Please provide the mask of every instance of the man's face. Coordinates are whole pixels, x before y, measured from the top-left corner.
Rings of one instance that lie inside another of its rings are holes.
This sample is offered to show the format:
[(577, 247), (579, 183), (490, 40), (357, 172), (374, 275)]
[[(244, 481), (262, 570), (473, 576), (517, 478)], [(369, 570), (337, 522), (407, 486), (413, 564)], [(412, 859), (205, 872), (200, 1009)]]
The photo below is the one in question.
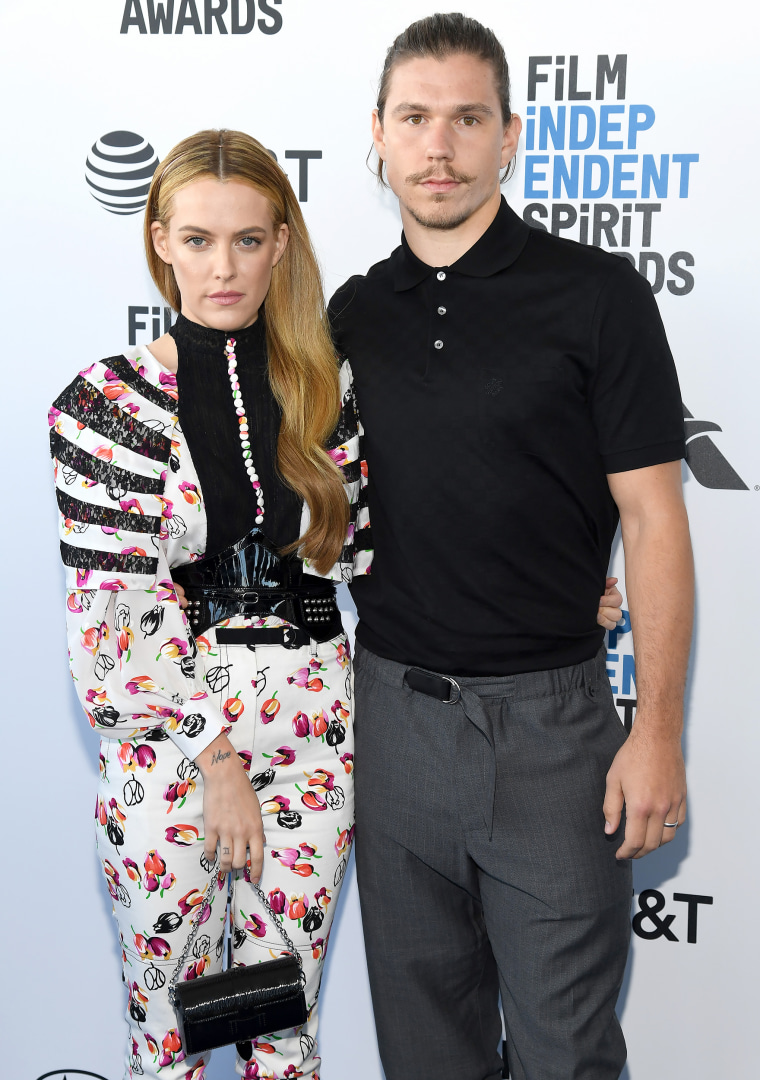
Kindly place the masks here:
[(387, 180), (403, 208), (418, 224), (435, 229), (454, 229), (487, 203), (499, 199), (499, 175), (516, 151), (522, 123), (516, 115), (505, 129), (491, 64), (469, 54), (454, 54), (441, 61), (431, 58), (406, 60), (393, 68), (382, 125), (376, 111), (373, 115), (373, 138), (377, 152), (386, 164)]

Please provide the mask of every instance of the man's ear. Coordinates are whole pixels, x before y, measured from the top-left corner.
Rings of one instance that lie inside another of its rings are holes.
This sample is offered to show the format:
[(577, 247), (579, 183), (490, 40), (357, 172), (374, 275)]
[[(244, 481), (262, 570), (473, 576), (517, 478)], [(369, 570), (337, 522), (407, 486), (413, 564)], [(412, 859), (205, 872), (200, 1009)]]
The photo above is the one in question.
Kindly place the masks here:
[(171, 265), (172, 261), (168, 248), (168, 239), (167, 232), (159, 221), (154, 221), (151, 225), (150, 229), (154, 248), (158, 255), (166, 264)]
[(509, 124), (504, 128), (503, 139), (501, 154), (501, 167), (505, 168), (516, 154), (518, 147), (519, 139), (522, 129), (522, 123), (521, 119), (518, 115), (513, 113)]
[(384, 134), (382, 123), (379, 117), (378, 109), (374, 109), (372, 113), (371, 124), (372, 137), (375, 149), (382, 161), (386, 161)]

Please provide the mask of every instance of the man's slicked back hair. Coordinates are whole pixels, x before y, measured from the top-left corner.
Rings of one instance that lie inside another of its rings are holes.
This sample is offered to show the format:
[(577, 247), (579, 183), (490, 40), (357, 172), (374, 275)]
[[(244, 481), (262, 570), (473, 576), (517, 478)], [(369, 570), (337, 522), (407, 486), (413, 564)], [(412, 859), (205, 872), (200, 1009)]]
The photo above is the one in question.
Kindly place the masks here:
[(504, 126), (508, 124), (511, 118), (509, 69), (503, 47), (493, 32), (476, 20), (459, 13), (442, 14), (438, 13), (414, 22), (399, 35), (388, 50), (378, 89), (377, 109), (382, 124), (393, 68), (397, 63), (416, 58), (431, 58), (442, 60), (454, 54), (469, 54), (491, 64), (500, 101)]
[[(503, 47), (492, 31), (476, 20), (459, 13), (441, 14), (437, 13), (412, 23), (397, 37), (387, 52), (378, 90), (377, 107), (379, 119), (382, 125), (393, 69), (399, 63), (413, 59), (433, 58), (441, 61), (452, 55), (465, 54), (474, 56), (490, 64), (493, 71), (496, 89), (499, 97), (504, 127), (509, 124), (511, 117), (509, 69)], [(382, 170), (384, 162), (378, 161), (378, 178), (383, 182)]]

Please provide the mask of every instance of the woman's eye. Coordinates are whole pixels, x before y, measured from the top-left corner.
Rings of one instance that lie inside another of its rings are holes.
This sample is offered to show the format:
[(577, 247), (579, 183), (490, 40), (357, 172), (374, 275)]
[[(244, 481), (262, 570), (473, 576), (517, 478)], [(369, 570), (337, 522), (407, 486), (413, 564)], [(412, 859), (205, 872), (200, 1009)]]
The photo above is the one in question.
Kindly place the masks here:
[(201, 248), (206, 242), (204, 238), (200, 237), (190, 237), (187, 241), (188, 246), (191, 246), (195, 248)]
[(240, 242), (242, 246), (248, 248), (252, 248), (260, 245), (261, 241), (255, 237), (243, 237)]

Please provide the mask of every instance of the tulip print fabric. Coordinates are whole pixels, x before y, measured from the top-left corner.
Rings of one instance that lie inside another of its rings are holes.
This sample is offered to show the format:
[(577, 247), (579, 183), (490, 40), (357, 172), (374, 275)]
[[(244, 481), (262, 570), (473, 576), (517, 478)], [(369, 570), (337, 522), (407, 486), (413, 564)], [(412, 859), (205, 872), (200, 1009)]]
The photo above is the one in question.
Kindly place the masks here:
[[(214, 630), (194, 640), (174, 592), (170, 570), (205, 553), (207, 527), (203, 493), (176, 415), (177, 379), (140, 348), (89, 367), (60, 395), (49, 414), (60, 518), (61, 550), (67, 577), (67, 617), (70, 667), (89, 724), (101, 734), (101, 784), (96, 807), (98, 845), (123, 944), (130, 1036), (125, 1075), (201, 1080), (206, 1062), (186, 1060), (168, 1001), (167, 977), (181, 952), (191, 913), (202, 897), (211, 870), (203, 861), (202, 780), (193, 759), (223, 731), (227, 731), (249, 772), (263, 806), (267, 848), (263, 884), (301, 951), (308, 976), (309, 1022), (300, 1033), (282, 1033), (252, 1048), (244, 1077), (316, 1076), (316, 1003), (327, 936), (353, 834), (350, 658), (344, 637), (311, 649), (217, 645)], [(338, 581), (371, 570), (365, 473), (349, 365), (341, 367), (342, 413), (329, 451), (341, 468), (353, 511), (342, 558), (326, 577)], [(243, 878), (234, 881), (233, 940), (236, 963), (257, 962), (279, 953), (281, 943)], [(195, 978), (220, 967), (225, 881), (221, 882), (201, 948), (182, 977)], [(283, 621), (271, 616), (261, 620), (230, 619), (224, 626), (280, 627)]]
[[(67, 615), (70, 662), (78, 693), (92, 727), (111, 733), (159, 725), (187, 757), (194, 758), (221, 733), (225, 722), (209, 698), (203, 675), (203, 662), (175, 597), (170, 568), (197, 559), (206, 551), (206, 513), (199, 481), (176, 417), (177, 381), (147, 350), (133, 349), (123, 357), (102, 361), (79, 375), (59, 397), (49, 414), (60, 516), (61, 550), (67, 570)], [(366, 467), (360, 456), (361, 427), (355, 408), (350, 367), (344, 361), (340, 374), (343, 412), (329, 451), (343, 471), (353, 515), (341, 559), (325, 577), (337, 581), (370, 571), (369, 522), (365, 503)], [(253, 625), (280, 626), (282, 620), (270, 618)]]
[[(199, 510), (203, 542), (205, 546), (205, 514), (196, 475), (178, 475), (190, 460), (186, 449), (182, 463), (182, 437), (177, 418), (177, 380), (145, 349), (135, 348), (122, 355), (98, 362), (79, 374), (57, 398), (49, 411), (50, 445), (56, 468), (56, 489), (60, 513), (61, 553), (70, 587), (111, 590), (154, 588), (161, 568), (157, 559), (157, 539), (178, 540), (193, 522), (192, 509)], [(324, 577), (349, 582), (354, 575), (369, 573), (372, 557), (366, 494), (366, 465), (361, 456), (362, 429), (357, 410), (350, 364), (344, 360), (340, 369), (341, 409), (337, 427), (326, 448), (342, 471), (351, 510), (349, 528), (341, 558)], [(182, 545), (170, 553), (170, 565), (188, 562), (196, 553)], [(303, 523), (308, 523), (308, 508), (304, 506)]]
[[(238, 1071), (246, 1080), (320, 1075), (316, 1044), (319, 983), (333, 917), (353, 837), (353, 748), (350, 661), (344, 636), (311, 648), (289, 650), (279, 646), (216, 645), (214, 629), (198, 642), (206, 657), (206, 684), (260, 800), (265, 830), (264, 869), (260, 885), (300, 953), (306, 974), (307, 1023), (299, 1030), (281, 1031), (252, 1042), (247, 1059), (238, 1061)], [(101, 777), (95, 809), (97, 844), (121, 937), (129, 1032), (125, 1076), (201, 1080), (210, 1056), (186, 1058), (168, 996), (168, 984), (189, 933), (191, 920), (211, 879), (213, 903), (180, 978), (193, 979), (222, 969), (227, 877), (213, 875), (203, 853), (203, 781), (197, 767), (159, 727), (130, 737), (101, 739)], [(284, 945), (242, 871), (231, 874), (231, 942), (233, 963), (249, 965), (281, 956)]]

